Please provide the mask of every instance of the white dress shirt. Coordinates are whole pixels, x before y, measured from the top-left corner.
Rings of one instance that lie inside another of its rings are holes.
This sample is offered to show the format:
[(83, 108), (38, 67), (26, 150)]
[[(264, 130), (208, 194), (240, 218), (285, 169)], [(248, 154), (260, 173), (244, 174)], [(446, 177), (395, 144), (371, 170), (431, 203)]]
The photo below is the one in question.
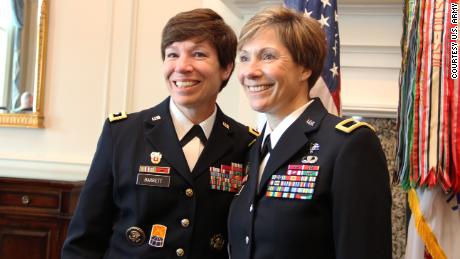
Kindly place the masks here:
[[(194, 125), (179, 109), (175, 104), (171, 98), (170, 101), (170, 105), (169, 105), (172, 121), (178, 137), (179, 141), (181, 140)], [(200, 155), (204, 148), (204, 146), (198, 137), (195, 137), (185, 145), (182, 148), (189, 167), (190, 171), (192, 171)], [(198, 125), (202, 128), (207, 139), (209, 139), (216, 117), (216, 111), (218, 110), (214, 106), (214, 112), (205, 120)]]

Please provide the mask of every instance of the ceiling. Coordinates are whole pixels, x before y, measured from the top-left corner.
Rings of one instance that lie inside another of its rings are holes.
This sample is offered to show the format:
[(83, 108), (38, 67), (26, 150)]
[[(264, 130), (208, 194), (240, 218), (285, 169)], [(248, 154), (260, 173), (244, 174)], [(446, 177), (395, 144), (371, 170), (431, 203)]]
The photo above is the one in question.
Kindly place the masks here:
[[(263, 8), (275, 5), (279, 5), (283, 3), (283, 0), (220, 0), (223, 2), (234, 12), (239, 15), (243, 15), (252, 14)], [(337, 0), (339, 10), (344, 10), (346, 7), (350, 8), (370, 9), (376, 11), (381, 10), (383, 11), (389, 8), (399, 8), (396, 6), (403, 6), (403, 0)]]
[[(338, 5), (344, 4), (363, 5), (387, 5), (392, 4), (390, 5), (397, 4), (402, 4), (402, 0), (337, 0)], [(251, 4), (249, 5), (256, 4), (264, 4), (264, 2), (276, 2), (272, 0), (226, 0), (223, 2), (232, 2), (237, 5), (241, 5)], [(277, 1), (282, 3), (282, 0)]]

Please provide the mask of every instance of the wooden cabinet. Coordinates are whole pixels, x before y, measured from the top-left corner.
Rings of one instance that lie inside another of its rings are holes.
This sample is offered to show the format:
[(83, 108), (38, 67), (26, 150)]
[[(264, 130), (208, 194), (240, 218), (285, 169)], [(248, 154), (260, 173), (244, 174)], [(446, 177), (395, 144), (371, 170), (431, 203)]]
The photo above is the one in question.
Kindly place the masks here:
[(76, 206), (78, 200), (79, 194), (84, 182), (80, 182), (41, 180), (14, 178), (0, 178), (0, 258), (25, 259), (56, 259), (60, 258), (60, 252), (67, 233), (67, 228)]

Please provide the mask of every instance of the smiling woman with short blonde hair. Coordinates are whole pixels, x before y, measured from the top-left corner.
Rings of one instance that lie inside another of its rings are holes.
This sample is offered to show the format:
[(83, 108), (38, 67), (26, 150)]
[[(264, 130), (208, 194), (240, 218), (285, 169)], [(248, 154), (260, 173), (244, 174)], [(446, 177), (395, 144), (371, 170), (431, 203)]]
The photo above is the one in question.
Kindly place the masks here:
[(248, 179), (241, 191), (233, 200), (229, 215), (229, 250), (232, 259), (283, 259), (287, 258), (356, 259), (391, 259), (391, 197), (386, 159), (378, 138), (371, 125), (330, 115), (318, 98), (310, 99), (308, 93), (321, 72), (325, 56), (325, 38), (318, 22), (288, 9), (280, 7), (263, 10), (249, 20), (242, 30), (238, 50), (238, 78), (253, 110), (264, 113), (267, 120), (262, 132), (249, 153)]

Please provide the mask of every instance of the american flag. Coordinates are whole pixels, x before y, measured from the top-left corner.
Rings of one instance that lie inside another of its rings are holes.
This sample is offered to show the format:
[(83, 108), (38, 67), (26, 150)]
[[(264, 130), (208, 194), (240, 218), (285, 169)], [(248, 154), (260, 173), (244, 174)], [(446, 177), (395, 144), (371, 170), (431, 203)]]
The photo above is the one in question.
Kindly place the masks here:
[(338, 28), (338, 22), (337, 5), (336, 0), (283, 0), (286, 7), (291, 8), (303, 13), (304, 15), (317, 20), (321, 25), (326, 34), (328, 45), (327, 55), (321, 76), (316, 83), (310, 92), (310, 97), (319, 97), (330, 113), (340, 115), (341, 111), (340, 88), (340, 44)]

